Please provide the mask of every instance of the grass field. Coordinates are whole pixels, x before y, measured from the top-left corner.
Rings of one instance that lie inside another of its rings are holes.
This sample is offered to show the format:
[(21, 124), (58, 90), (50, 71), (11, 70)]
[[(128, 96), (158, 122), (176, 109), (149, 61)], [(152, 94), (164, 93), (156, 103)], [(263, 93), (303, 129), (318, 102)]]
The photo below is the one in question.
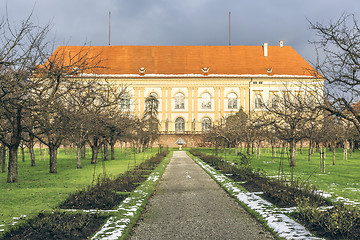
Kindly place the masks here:
[[(312, 157), (312, 161), (308, 162), (308, 149), (304, 149), (303, 154), (297, 151), (296, 156), (296, 167), (292, 170), (289, 166), (288, 156), (284, 154), (281, 161), (285, 164), (280, 164), (280, 155), (278, 152), (276, 157), (272, 163), (271, 150), (263, 148), (260, 159), (256, 159), (256, 155), (252, 155), (251, 158), (252, 165), (257, 169), (262, 169), (266, 172), (268, 176), (278, 176), (281, 172), (282, 169), (287, 178), (291, 179), (291, 172), (293, 172), (293, 177), (302, 181), (309, 180), (312, 184), (316, 185), (318, 189), (330, 194), (331, 194), (331, 199), (338, 201), (354, 202), (360, 205), (360, 151), (356, 150), (353, 154), (352, 159), (348, 153), (348, 160), (343, 160), (343, 149), (336, 149), (336, 165), (332, 165), (332, 152), (326, 152), (326, 173), (320, 173), (320, 154), (315, 152)], [(226, 160), (231, 161), (235, 161), (240, 158), (234, 155), (234, 149), (231, 154), (226, 153)], [(213, 154), (215, 150), (211, 149), (202, 149), (209, 154)], [(223, 151), (220, 155), (225, 158)]]
[[(100, 153), (98, 158), (99, 162), (95, 165), (90, 163), (91, 156), (87, 150), (86, 159), (82, 159), (82, 169), (76, 169), (76, 155), (69, 150), (67, 156), (62, 149), (58, 154), (57, 169), (58, 174), (49, 174), (49, 161), (47, 156), (45, 160), (40, 160), (39, 151), (36, 152), (36, 167), (30, 167), (30, 158), (27, 153), (24, 163), (21, 157), (19, 154), (18, 178), (18, 182), (10, 184), (6, 183), (7, 173), (0, 173), (0, 229), (4, 229), (14, 222), (14, 217), (19, 217), (23, 215), (31, 217), (42, 211), (48, 211), (56, 207), (68, 197), (71, 192), (77, 191), (92, 183), (93, 176), (95, 168), (95, 175), (103, 174), (105, 166), (106, 175), (115, 176), (126, 171), (130, 165), (131, 168), (135, 165), (134, 158), (134, 154), (127, 154), (127, 156), (118, 149), (115, 150), (115, 160), (103, 162)], [(136, 154), (135, 160), (137, 164), (157, 153), (157, 149), (149, 149), (142, 153)]]

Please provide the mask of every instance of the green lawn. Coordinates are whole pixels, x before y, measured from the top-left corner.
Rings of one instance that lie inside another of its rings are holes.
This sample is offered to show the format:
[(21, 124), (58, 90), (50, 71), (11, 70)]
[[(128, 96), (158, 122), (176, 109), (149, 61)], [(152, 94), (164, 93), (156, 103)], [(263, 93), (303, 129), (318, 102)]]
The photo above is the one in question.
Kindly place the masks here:
[[(346, 198), (351, 201), (360, 202), (360, 151), (356, 150), (353, 154), (352, 158), (350, 158), (350, 153), (348, 153), (348, 160), (343, 160), (343, 153), (342, 149), (336, 149), (336, 165), (332, 165), (332, 152), (327, 151), (326, 156), (326, 173), (320, 173), (320, 154), (315, 152), (312, 157), (312, 161), (308, 162), (308, 149), (304, 149), (303, 154), (298, 150), (296, 154), (296, 166), (293, 170), (294, 177), (302, 181), (306, 181), (307, 179), (319, 189), (331, 194), (333, 199), (342, 198)], [(271, 149), (267, 149), (263, 148), (260, 159), (256, 159), (256, 155), (252, 155), (251, 158), (252, 165), (257, 169), (262, 169), (266, 172), (268, 176), (278, 176), (281, 168), (280, 161), (280, 155), (279, 153), (272, 164)], [(287, 173), (287, 178), (291, 178), (291, 171), (289, 164), (288, 156), (285, 154), (283, 158), (283, 170), (286, 175)], [(231, 155), (227, 151), (226, 160), (233, 161), (240, 158), (235, 156), (233, 149)], [(214, 149), (202, 149), (210, 154), (214, 153)], [(220, 155), (225, 158), (224, 152)]]
[[(87, 150), (86, 159), (82, 159), (82, 169), (76, 169), (76, 155), (69, 150), (68, 156), (62, 151), (58, 154), (57, 169), (58, 173), (54, 174), (49, 174), (49, 162), (48, 157), (44, 160), (39, 160), (39, 152), (36, 153), (36, 167), (30, 167), (30, 159), (28, 153), (24, 162), (19, 154), (18, 178), (18, 182), (10, 184), (6, 183), (7, 173), (0, 173), (0, 229), (6, 227), (14, 221), (13, 218), (23, 215), (29, 216), (33, 216), (43, 210), (47, 211), (57, 207), (62, 202), (66, 199), (71, 192), (77, 191), (92, 183), (95, 165), (90, 163), (91, 156)], [(105, 167), (107, 175), (116, 176), (128, 169), (128, 166), (132, 167), (135, 165), (134, 160), (134, 154), (128, 154), (127, 156), (118, 149), (115, 150), (115, 160), (106, 161), (105, 166), (99, 153), (99, 162), (96, 166), (95, 171), (95, 175), (103, 174), (103, 165)], [(135, 160), (137, 164), (157, 153), (157, 149), (149, 149), (144, 153), (136, 154)]]

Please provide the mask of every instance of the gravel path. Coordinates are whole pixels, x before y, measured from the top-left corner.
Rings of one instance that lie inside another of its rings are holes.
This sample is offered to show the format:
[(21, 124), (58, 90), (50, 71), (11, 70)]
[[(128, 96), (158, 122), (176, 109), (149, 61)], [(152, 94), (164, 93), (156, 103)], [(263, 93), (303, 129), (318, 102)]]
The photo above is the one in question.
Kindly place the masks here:
[(248, 213), (233, 199), (206, 173), (183, 151), (176, 151), (166, 169), (157, 187), (154, 195), (150, 200), (144, 212), (136, 225), (133, 229), (130, 239), (236, 239), (275, 239), (269, 232)]

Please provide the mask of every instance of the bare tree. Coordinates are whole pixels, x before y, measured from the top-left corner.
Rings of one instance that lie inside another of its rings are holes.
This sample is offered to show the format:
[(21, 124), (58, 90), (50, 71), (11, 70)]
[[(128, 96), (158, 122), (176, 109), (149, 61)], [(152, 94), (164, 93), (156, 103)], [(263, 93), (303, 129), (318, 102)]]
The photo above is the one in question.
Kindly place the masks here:
[(40, 27), (31, 23), (31, 14), (26, 20), (22, 22), (19, 28), (13, 27), (8, 19), (0, 23), (0, 117), (0, 141), (9, 149), (8, 174), (7, 183), (17, 182), (18, 178), (17, 167), (17, 153), (24, 127), (24, 120), (29, 117), (35, 105), (31, 94), (35, 88), (39, 86), (39, 82), (31, 79), (33, 72), (37, 65), (43, 61), (43, 52), (47, 45), (44, 39), (48, 31), (48, 26)]
[(360, 30), (356, 16), (353, 14), (342, 14), (338, 20), (332, 21), (327, 25), (320, 23), (310, 23), (310, 28), (316, 31), (318, 40), (313, 42), (318, 52), (319, 59), (316, 68), (325, 78), (327, 82), (329, 99), (325, 103), (324, 108), (332, 114), (339, 116), (354, 123), (358, 131), (360, 131), (360, 112), (354, 103), (359, 100), (360, 86), (359, 69), (360, 71)]
[[(66, 47), (60, 47), (48, 58), (44, 64), (38, 66), (34, 71), (33, 79), (41, 83), (37, 88), (32, 91), (32, 97), (36, 102), (36, 107), (32, 113), (34, 120), (34, 130), (32, 133), (38, 140), (49, 148), (50, 158), (50, 173), (56, 173), (57, 151), (65, 137), (70, 132), (74, 130), (74, 126), (70, 124), (74, 109), (72, 102), (74, 100), (71, 96), (77, 92), (84, 92), (88, 87), (93, 88), (93, 85), (84, 84), (80, 77), (82, 73), (96, 70), (99, 66), (100, 60), (98, 56), (90, 53), (88, 49), (84, 47), (73, 53), (69, 53)], [(94, 97), (90, 96), (88, 101), (93, 102)]]
[(321, 111), (315, 107), (309, 106), (307, 99), (299, 100), (289, 92), (288, 92), (281, 101), (279, 101), (277, 106), (269, 105), (264, 105), (266, 111), (265, 112), (267, 115), (263, 118), (264, 124), (268, 124), (272, 126), (272, 130), (276, 133), (279, 139), (288, 143), (290, 147), (289, 149), (290, 153), (290, 166), (295, 168), (296, 164), (295, 153), (296, 145), (299, 141), (308, 137), (305, 130), (312, 122), (316, 122), (322, 115)]

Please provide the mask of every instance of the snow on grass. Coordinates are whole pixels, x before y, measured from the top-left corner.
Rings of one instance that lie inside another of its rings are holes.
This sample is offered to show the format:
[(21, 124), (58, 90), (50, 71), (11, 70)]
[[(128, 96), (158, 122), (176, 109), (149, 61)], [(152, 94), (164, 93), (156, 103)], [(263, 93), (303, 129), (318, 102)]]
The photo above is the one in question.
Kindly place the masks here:
[(248, 192), (236, 186), (236, 183), (228, 178), (223, 174), (218, 172), (213, 168), (207, 164), (198, 159), (194, 157), (195, 162), (198, 164), (209, 174), (229, 193), (241, 202), (247, 205), (251, 209), (260, 214), (266, 221), (268, 226), (274, 230), (279, 236), (286, 239), (305, 240), (317, 240), (322, 238), (313, 237), (311, 233), (303, 226), (296, 222), (285, 214), (295, 209), (293, 208), (279, 208), (275, 206), (271, 203), (263, 199), (254, 193)]
[[(120, 239), (123, 235), (124, 231), (129, 227), (131, 222), (135, 217), (135, 216), (140, 214), (147, 201), (146, 201), (150, 196), (152, 192), (151, 188), (155, 186), (161, 175), (160, 171), (153, 171), (144, 183), (140, 186), (128, 197), (117, 207), (116, 212), (113, 216), (109, 218), (100, 231), (97, 232), (92, 239), (109, 239), (107, 240)], [(165, 165), (162, 165), (162, 168), (165, 168)]]

